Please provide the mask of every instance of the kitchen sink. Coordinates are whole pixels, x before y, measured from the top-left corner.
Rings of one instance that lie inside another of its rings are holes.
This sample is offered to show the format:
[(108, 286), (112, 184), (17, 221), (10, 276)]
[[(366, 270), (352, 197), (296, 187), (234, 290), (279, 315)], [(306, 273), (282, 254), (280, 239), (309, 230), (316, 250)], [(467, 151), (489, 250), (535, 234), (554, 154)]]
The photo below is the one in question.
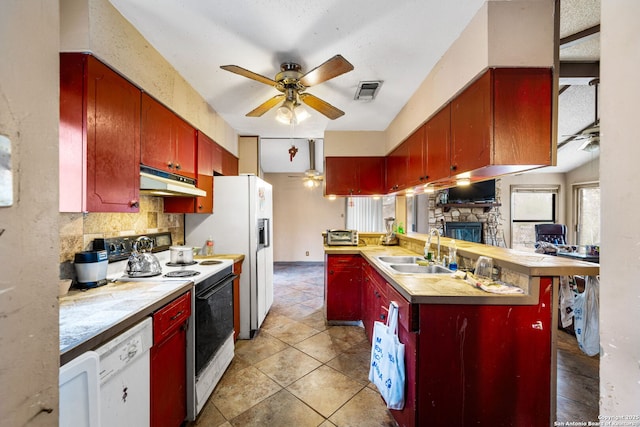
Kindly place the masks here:
[(429, 265), (407, 264), (392, 264), (388, 266), (394, 270), (401, 273), (409, 273), (432, 274), (446, 274), (453, 273), (452, 271), (440, 265)]
[(401, 264), (415, 264), (419, 260), (424, 260), (424, 257), (412, 256), (378, 256), (377, 259), (382, 262), (386, 263)]

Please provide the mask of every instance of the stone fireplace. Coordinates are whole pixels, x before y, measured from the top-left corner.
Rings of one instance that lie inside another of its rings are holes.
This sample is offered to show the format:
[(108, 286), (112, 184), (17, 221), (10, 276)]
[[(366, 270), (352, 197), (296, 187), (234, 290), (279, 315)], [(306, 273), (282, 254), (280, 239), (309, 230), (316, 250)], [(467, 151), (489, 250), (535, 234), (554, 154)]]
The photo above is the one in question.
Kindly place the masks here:
[(501, 180), (496, 178), (496, 194), (495, 203), (491, 204), (484, 203), (480, 204), (469, 203), (465, 204), (441, 204), (441, 191), (429, 195), (428, 218), (430, 228), (438, 228), (443, 235), (457, 239), (479, 242), (489, 245), (506, 247), (500, 212), (501, 198)]

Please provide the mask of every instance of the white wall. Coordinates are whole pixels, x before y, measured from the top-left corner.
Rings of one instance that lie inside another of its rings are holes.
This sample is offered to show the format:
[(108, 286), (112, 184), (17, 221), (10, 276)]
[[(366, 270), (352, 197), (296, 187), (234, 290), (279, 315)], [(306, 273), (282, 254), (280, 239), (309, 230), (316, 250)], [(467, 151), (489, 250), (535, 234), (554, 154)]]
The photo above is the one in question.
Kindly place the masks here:
[[(323, 190), (322, 186), (312, 189), (304, 187), (301, 178), (290, 178), (288, 174), (265, 174), (265, 180), (273, 185), (274, 233), (274, 261), (324, 261), (322, 232), (330, 228), (345, 228), (345, 198), (340, 198), (332, 200), (323, 197)], [(309, 251), (309, 256), (304, 255)]]
[(635, 0), (601, 1), (601, 72), (602, 92), (600, 108), (602, 144), (600, 159), (602, 242), (601, 246), (600, 337), (603, 354), (600, 360), (600, 414), (605, 415), (640, 415), (640, 334), (637, 329), (640, 322), (640, 287), (638, 282), (640, 275), (640, 223), (636, 215), (640, 207), (638, 192), (640, 181), (638, 162), (640, 158), (640, 145), (638, 141), (638, 97), (640, 86), (637, 71), (640, 64), (640, 46), (638, 42), (637, 19), (640, 14), (640, 3)]
[(54, 0), (3, 0), (0, 4), (0, 133), (12, 141), (13, 187), (14, 202), (12, 207), (0, 207), (0, 366), (0, 423), (4, 426), (52, 426), (58, 423), (58, 367), (59, 363), (58, 314), (58, 275), (59, 255), (58, 232), (58, 133), (59, 44), (58, 2)]

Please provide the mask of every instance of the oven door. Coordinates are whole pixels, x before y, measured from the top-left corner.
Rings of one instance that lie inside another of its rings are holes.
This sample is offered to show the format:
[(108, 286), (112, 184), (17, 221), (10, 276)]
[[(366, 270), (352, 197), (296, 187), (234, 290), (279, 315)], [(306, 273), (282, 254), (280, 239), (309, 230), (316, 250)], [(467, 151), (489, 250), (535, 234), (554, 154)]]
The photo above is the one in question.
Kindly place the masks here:
[(213, 357), (228, 337), (233, 331), (233, 280), (238, 276), (231, 274), (220, 281), (209, 285), (198, 284), (196, 288), (195, 303), (195, 359), (196, 377), (198, 377), (202, 370)]

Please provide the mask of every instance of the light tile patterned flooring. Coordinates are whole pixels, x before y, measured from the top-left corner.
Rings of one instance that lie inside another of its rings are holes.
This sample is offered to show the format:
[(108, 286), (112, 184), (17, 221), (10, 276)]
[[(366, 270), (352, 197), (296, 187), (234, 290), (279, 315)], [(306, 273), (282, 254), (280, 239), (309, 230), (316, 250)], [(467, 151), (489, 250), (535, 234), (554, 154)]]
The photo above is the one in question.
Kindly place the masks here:
[[(329, 326), (325, 324), (323, 312), (323, 282), (324, 266), (320, 263), (276, 263), (274, 269), (274, 303), (258, 335), (253, 340), (239, 340), (236, 344), (235, 358), (197, 420), (189, 427), (267, 426), (271, 427), (290, 426), (302, 427), (307, 426), (395, 426), (394, 422), (374, 386), (367, 381), (370, 347), (361, 327)], [(598, 357), (588, 357), (579, 350), (574, 337), (558, 330), (558, 384), (557, 421), (596, 421), (598, 412)]]
[(377, 390), (367, 379), (370, 354), (370, 346), (361, 326), (326, 326), (323, 312), (324, 298), (323, 263), (276, 263), (274, 267), (274, 302), (260, 332), (251, 340), (237, 340), (235, 357), (198, 418), (191, 426), (275, 426), (323, 426), (396, 426)]

